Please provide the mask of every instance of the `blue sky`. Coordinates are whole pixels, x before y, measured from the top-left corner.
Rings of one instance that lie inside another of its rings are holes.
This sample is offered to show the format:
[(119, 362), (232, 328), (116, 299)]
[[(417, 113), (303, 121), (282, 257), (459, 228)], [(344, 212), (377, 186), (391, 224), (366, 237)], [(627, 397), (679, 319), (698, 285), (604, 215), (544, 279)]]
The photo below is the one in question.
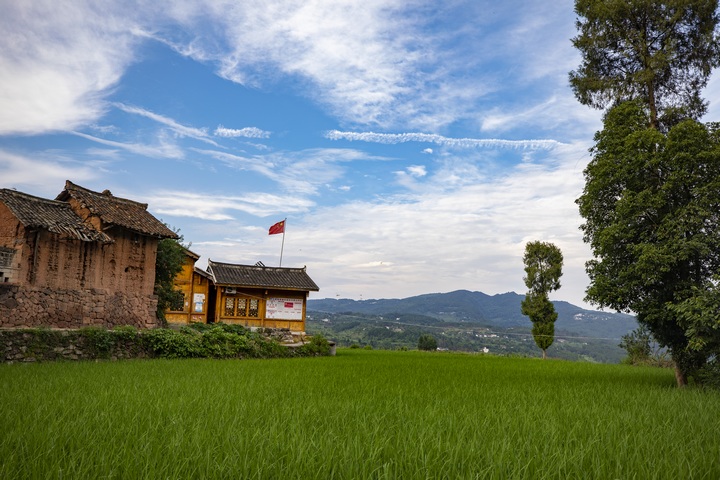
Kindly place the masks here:
[[(148, 203), (150, 212), (181, 232), (201, 258), (197, 265), (203, 268), (208, 260), (275, 266), (279, 264), (282, 235), (267, 235), (269, 226), (287, 217), (283, 266), (305, 266), (321, 290), (311, 298), (394, 298), (464, 289), (489, 293), (524, 292), (522, 255), (527, 241), (551, 241), (561, 248), (565, 257), (563, 287), (552, 298), (581, 305), (588, 282), (583, 268), (591, 253), (582, 240), (575, 199), (580, 195), (593, 134), (601, 127), (601, 113), (578, 104), (568, 86), (567, 75), (581, 60), (569, 41), (575, 34), (573, 1), (399, 0), (126, 1), (2, 1), (0, 52), (0, 186), (54, 199), (67, 179), (88, 188)], [(720, 84), (715, 74), (704, 94), (711, 104), (706, 120), (718, 120)]]

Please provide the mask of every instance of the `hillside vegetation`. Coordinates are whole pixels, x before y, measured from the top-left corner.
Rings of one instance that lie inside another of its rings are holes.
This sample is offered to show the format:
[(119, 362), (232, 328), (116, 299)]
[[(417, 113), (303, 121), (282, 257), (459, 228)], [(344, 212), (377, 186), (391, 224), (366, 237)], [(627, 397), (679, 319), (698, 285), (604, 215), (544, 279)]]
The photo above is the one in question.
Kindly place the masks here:
[[(325, 299), (309, 300), (307, 330), (311, 334), (320, 333), (343, 346), (357, 345), (383, 349), (416, 348), (419, 335), (427, 333), (436, 337), (439, 347), (457, 351), (484, 352), (533, 356), (540, 356), (540, 350), (535, 346), (531, 333), (532, 323), (521, 312), (521, 302), (524, 297), (513, 292), (491, 296), (480, 292), (460, 291), (430, 294), (400, 299), (377, 299), (358, 301), (347, 299)], [(558, 315), (555, 327), (556, 342), (548, 349), (548, 356), (555, 358), (612, 363), (619, 363), (627, 353), (618, 346), (622, 337), (637, 328), (637, 322), (633, 316), (583, 309), (565, 302), (553, 302)]]
[(0, 478), (60, 478), (153, 479), (157, 478), (410, 479), (440, 478), (535, 479), (600, 478), (720, 478), (720, 392), (675, 388), (672, 370), (465, 354), (350, 350), (340, 349), (337, 357), (255, 360), (148, 360), (0, 365)]

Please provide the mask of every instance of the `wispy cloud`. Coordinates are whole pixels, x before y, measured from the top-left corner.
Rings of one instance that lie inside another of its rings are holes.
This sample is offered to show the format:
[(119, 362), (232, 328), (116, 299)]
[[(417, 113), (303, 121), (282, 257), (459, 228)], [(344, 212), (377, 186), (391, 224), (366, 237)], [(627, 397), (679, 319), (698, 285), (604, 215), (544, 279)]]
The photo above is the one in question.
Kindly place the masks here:
[(258, 138), (269, 138), (271, 134), (270, 132), (262, 130), (256, 127), (247, 127), (240, 129), (232, 129), (226, 128), (220, 125), (214, 130), (214, 135), (220, 137), (232, 138), (235, 137)]
[[(558, 84), (566, 89), (566, 74), (576, 57), (567, 39), (573, 32), (573, 15), (570, 1), (518, 8), (514, 1), (505, 6), (483, 2), (451, 2), (428, 9), (426, 0), (339, 0), (335, 2), (276, 0), (245, 2), (200, 0), (195, 2), (141, 3), (129, 9), (122, 5), (107, 4), (100, 8), (86, 1), (61, 6), (50, 2), (15, 2), (4, 10), (0, 24), (9, 39), (0, 54), (0, 133), (35, 133), (53, 130), (79, 129), (103, 116), (109, 106), (104, 102), (129, 65), (136, 61), (136, 48), (141, 42), (159, 41), (200, 62), (215, 65), (220, 76), (245, 85), (270, 85), (280, 76), (345, 124), (391, 129), (401, 126), (436, 132), (458, 121), (473, 122), (489, 103), (503, 94), (527, 101), (524, 95), (530, 85), (549, 85), (549, 90), (536, 90), (532, 100), (542, 104), (552, 99)], [(149, 110), (126, 105), (119, 107), (162, 123), (180, 135), (211, 142), (205, 129), (191, 127)], [(268, 138), (253, 129), (217, 128), (214, 135)], [(522, 71), (501, 72), (491, 66), (501, 58), (514, 58)], [(493, 18), (513, 19), (509, 31), (495, 29)], [(503, 111), (484, 121), (486, 126), (501, 125)], [(578, 109), (565, 114), (567, 123), (571, 124)]]
[(153, 205), (154, 210), (158, 213), (180, 217), (192, 217), (212, 221), (220, 221), (233, 220), (235, 215), (239, 212), (262, 217), (274, 214), (283, 214), (305, 212), (316, 204), (304, 197), (277, 195), (259, 192), (236, 196), (190, 193), (183, 191), (172, 191), (166, 190), (146, 197), (147, 201)]
[(100, 138), (80, 132), (71, 132), (72, 134), (100, 144), (125, 150), (135, 154), (153, 158), (170, 158), (177, 159), (184, 158), (184, 154), (183, 150), (173, 143), (163, 142), (163, 138), (158, 145), (150, 145), (119, 142)]
[(395, 144), (411, 142), (429, 143), (456, 148), (510, 148), (533, 149), (551, 149), (563, 144), (555, 140), (515, 140), (493, 139), (450, 138), (435, 134), (419, 133), (409, 133), (391, 134), (368, 132), (346, 132), (334, 130), (325, 133), (326, 138), (333, 140), (339, 140), (360, 141), (385, 144)]
[(371, 0), (360, 3), (354, 0), (341, 0), (333, 2), (300, 2), (296, 0), (272, 0), (262, 4), (233, 2), (232, 7), (222, 2), (179, 6), (167, 12), (190, 29), (199, 29), (203, 23), (198, 20), (211, 18), (217, 28), (213, 37), (205, 34), (185, 41), (182, 37), (165, 40), (172, 43), (178, 52), (203, 61), (210, 59), (218, 65), (218, 74), (224, 78), (249, 86), (261, 85), (268, 80), (268, 73), (294, 79), (303, 86), (305, 94), (338, 116), (349, 121), (371, 124), (383, 124), (394, 120), (396, 108), (413, 101), (413, 96), (424, 84), (417, 72), (426, 68), (431, 57), (430, 50), (423, 45), (429, 37), (421, 32), (423, 1)]
[(357, 160), (385, 160), (385, 158), (371, 155), (361, 151), (352, 149), (326, 149), (318, 148), (295, 151), (274, 152), (262, 155), (243, 156), (215, 150), (197, 149), (193, 150), (219, 160), (229, 167), (234, 169), (253, 172), (280, 185), (284, 191), (307, 195), (316, 195), (319, 188), (340, 178), (343, 174), (342, 163), (351, 162)]
[(127, 113), (138, 115), (152, 120), (168, 127), (179, 136), (192, 138), (217, 146), (219, 145), (209, 138), (207, 129), (185, 126), (170, 118), (139, 107), (117, 103), (113, 103), (115, 107)]
[(76, 160), (69, 159), (57, 154), (50, 155), (46, 154), (42, 155), (35, 154), (29, 155), (0, 149), (0, 177), (2, 181), (0, 187), (37, 190), (52, 195), (59, 193), (59, 186), (63, 186), (66, 179), (72, 179), (80, 182), (97, 178), (101, 173), (97, 163), (90, 163), (84, 164)]
[(126, 68), (134, 59), (134, 48), (138, 40), (130, 33), (135, 23), (130, 17), (118, 15), (111, 4), (95, 7), (83, 2), (60, 3), (56, 2), (4, 2), (0, 25), (4, 39), (0, 56), (0, 134), (4, 135), (17, 133), (30, 134), (78, 128), (94, 121), (105, 113), (106, 107), (104, 100), (119, 80)]
[[(410, 194), (349, 203), (315, 210), (303, 218), (303, 224), (294, 235), (290, 244), (295, 249), (286, 249), (287, 262), (306, 262), (318, 284), (331, 285), (338, 291), (322, 291), (323, 296), (343, 295), (344, 291), (360, 293), (366, 298), (387, 298), (387, 285), (402, 285), (400, 296), (465, 288), (491, 293), (524, 292), (522, 256), (526, 242), (534, 240), (552, 241), (560, 247), (566, 257), (565, 280), (561, 294), (565, 298), (581, 299), (587, 280), (583, 267), (589, 252), (581, 240), (580, 219), (574, 200), (582, 191), (582, 169), (586, 165), (577, 163), (587, 148), (586, 144), (563, 145), (541, 162), (518, 163), (501, 178), (485, 179), (481, 178), (448, 191), (429, 185)], [(440, 185), (450, 173), (437, 172), (429, 181)], [(351, 268), (358, 265), (372, 266), (359, 272)], [(333, 272), (346, 272), (346, 278)]]

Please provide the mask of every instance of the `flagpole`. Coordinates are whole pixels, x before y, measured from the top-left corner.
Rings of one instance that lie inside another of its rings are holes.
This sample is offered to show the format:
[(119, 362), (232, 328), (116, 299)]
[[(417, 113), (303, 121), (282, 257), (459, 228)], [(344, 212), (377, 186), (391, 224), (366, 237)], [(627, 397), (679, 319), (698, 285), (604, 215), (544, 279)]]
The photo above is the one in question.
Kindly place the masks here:
[(286, 217), (283, 221), (283, 236), (281, 246), (281, 250), (279, 267), (283, 266), (282, 265), (282, 261), (284, 246), (285, 232), (287, 223), (286, 222)]

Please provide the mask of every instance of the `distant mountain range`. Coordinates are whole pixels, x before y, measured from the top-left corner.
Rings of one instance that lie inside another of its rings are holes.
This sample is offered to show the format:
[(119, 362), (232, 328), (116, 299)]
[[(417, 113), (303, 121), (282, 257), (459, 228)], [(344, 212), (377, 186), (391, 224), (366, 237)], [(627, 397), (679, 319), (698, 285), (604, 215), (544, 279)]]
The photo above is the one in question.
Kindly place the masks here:
[[(379, 315), (389, 317), (402, 314), (417, 314), (436, 318), (444, 322), (469, 324), (503, 328), (532, 327), (528, 317), (522, 315), (520, 305), (525, 296), (513, 292), (492, 295), (464, 290), (459, 290), (454, 292), (426, 294), (402, 299), (376, 299), (359, 301), (348, 299), (312, 299), (308, 301), (307, 309), (314, 312), (341, 313), (354, 313), (368, 315)], [(563, 301), (553, 301), (558, 317), (555, 325), (556, 335), (561, 333), (599, 338), (618, 339), (635, 329), (637, 325), (635, 317), (630, 315), (584, 309)]]

